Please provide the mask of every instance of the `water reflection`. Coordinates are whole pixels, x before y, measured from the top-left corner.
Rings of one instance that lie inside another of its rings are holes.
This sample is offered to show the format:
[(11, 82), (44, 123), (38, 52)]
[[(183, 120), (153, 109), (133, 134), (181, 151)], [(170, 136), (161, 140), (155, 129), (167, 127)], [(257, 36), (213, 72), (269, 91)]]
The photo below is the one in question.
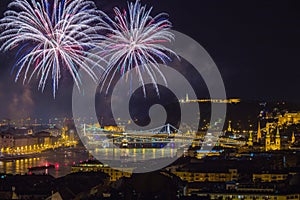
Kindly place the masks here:
[[(70, 173), (72, 165), (88, 159), (88, 153), (84, 151), (83, 152), (75, 151), (69, 150), (71, 151), (58, 151), (48, 152), (36, 155), (32, 157), (14, 160), (0, 161), (0, 173), (15, 174), (32, 174), (30, 173), (39, 174), (49, 174), (55, 177), (60, 177)], [(44, 166), (48, 164), (53, 164), (54, 168), (45, 169), (41, 170), (35, 170), (31, 172), (28, 172), (28, 168), (31, 167)]]
[(177, 151), (171, 148), (166, 148), (168, 149), (162, 148), (126, 148), (122, 149), (118, 148), (98, 148), (91, 152), (96, 158), (100, 158), (103, 160), (118, 160), (124, 156), (125, 156), (131, 160), (131, 161), (135, 162), (140, 160), (141, 161), (153, 159), (158, 159), (167, 157), (171, 157), (172, 158), (177, 156)]
[[(63, 176), (70, 173), (72, 165), (74, 165), (87, 160), (89, 156), (87, 152), (85, 151), (75, 149), (71, 149), (66, 151), (64, 150), (45, 152), (29, 158), (25, 158), (11, 161), (0, 161), (0, 173), (15, 174), (49, 174), (57, 178)], [(177, 153), (176, 149), (171, 148), (167, 149), (153, 148), (127, 148), (123, 149), (115, 148), (103, 148), (99, 149), (95, 149), (92, 153), (96, 158), (99, 157), (105, 160), (122, 160), (126, 159), (127, 161), (136, 162), (143, 160), (143, 161), (153, 159), (167, 158), (172, 158), (176, 157)], [(54, 166), (51, 168), (40, 170), (36, 170), (29, 172), (28, 169), (29, 168), (41, 166), (49, 166), (50, 164)]]

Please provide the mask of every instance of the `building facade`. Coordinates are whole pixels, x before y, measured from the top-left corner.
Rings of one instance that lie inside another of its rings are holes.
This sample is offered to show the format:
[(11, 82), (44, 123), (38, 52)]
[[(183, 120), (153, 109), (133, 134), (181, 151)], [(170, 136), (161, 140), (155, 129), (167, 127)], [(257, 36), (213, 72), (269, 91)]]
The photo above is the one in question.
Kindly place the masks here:
[(265, 151), (276, 150), (280, 150), (281, 148), (281, 141), (279, 129), (277, 126), (276, 136), (275, 134), (275, 141), (273, 137), (272, 139), (271, 136), (268, 124), (267, 123), (266, 132), (267, 130), (265, 141)]

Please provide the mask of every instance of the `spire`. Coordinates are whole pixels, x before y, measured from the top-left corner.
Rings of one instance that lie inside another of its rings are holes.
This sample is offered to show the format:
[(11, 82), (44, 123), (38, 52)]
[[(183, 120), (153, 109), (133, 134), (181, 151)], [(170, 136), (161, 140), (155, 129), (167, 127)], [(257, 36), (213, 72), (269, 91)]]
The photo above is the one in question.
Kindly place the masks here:
[(252, 136), (253, 138), (252, 133), (250, 130), (248, 141), (248, 146), (253, 146), (253, 139)]
[(279, 126), (278, 128), (277, 126), (276, 138), (280, 138)]
[(231, 121), (229, 121), (228, 126), (227, 132), (228, 130), (228, 132), (232, 132), (231, 123)]
[(292, 133), (291, 142), (292, 144), (295, 143), (295, 133), (294, 132)]
[(262, 135), (261, 134), (260, 121), (258, 121), (258, 125), (257, 136), (257, 141), (258, 143), (261, 139)]
[(275, 145), (276, 150), (280, 150), (281, 148), (281, 140), (280, 135), (279, 128), (277, 125), (277, 130), (275, 142), (276, 147)]

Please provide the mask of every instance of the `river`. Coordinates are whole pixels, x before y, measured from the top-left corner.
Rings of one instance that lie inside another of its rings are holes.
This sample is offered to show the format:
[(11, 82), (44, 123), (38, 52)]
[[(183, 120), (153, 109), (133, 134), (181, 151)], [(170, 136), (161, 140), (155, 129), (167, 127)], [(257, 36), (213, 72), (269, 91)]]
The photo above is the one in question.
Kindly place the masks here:
[[(56, 178), (70, 174), (72, 165), (77, 164), (84, 161), (88, 159), (88, 153), (83, 150), (74, 148), (76, 149), (62, 149), (49, 151), (38, 154), (32, 155), (25, 158), (13, 160), (4, 160), (0, 161), (0, 173), (13, 174), (24, 174), (28, 173), (43, 174), (49, 174)], [(43, 166), (51, 164), (56, 167), (42, 170), (36, 170), (29, 173), (28, 168), (32, 167)]]

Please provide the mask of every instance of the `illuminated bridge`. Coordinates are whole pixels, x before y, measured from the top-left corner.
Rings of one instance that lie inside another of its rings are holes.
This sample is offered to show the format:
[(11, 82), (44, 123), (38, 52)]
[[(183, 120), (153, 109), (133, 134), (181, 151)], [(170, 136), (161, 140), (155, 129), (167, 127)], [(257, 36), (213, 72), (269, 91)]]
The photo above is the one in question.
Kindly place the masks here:
[(193, 137), (188, 137), (184, 136), (183, 132), (178, 129), (171, 124), (167, 124), (156, 128), (146, 130), (132, 131), (129, 130), (125, 131), (119, 132), (108, 131), (99, 127), (83, 125), (83, 131), (84, 139), (89, 139), (85, 141), (91, 146), (89, 147), (94, 146), (95, 148), (106, 147), (121, 146), (125, 147), (126, 146), (138, 148), (161, 148), (168, 144), (172, 146), (177, 147), (189, 143), (193, 140)]
[(94, 146), (95, 148), (119, 146), (120, 147), (147, 148), (161, 148), (169, 144), (175, 147), (183, 146), (187, 147), (192, 144), (196, 144), (200, 146), (205, 145), (210, 146), (214, 145), (218, 145), (226, 147), (230, 147), (243, 146), (245, 142), (235, 140), (227, 138), (218, 138), (219, 133), (207, 133), (204, 138), (200, 139), (196, 139), (191, 135), (186, 135), (175, 127), (170, 124), (167, 124), (162, 126), (148, 130), (119, 132), (106, 131), (104, 129), (91, 126), (87, 128), (84, 124), (84, 136), (88, 139), (87, 142), (90, 146)]
[(183, 134), (182, 131), (181, 131), (172, 125), (171, 124), (167, 124), (159, 127), (147, 130), (131, 131), (131, 130), (119, 132), (109, 131), (104, 129), (100, 127), (94, 126), (89, 126), (88, 128), (86, 124), (83, 125), (83, 130), (84, 136), (101, 135), (101, 134), (110, 135), (131, 135), (148, 136), (163, 135), (172, 136), (172, 134)]

